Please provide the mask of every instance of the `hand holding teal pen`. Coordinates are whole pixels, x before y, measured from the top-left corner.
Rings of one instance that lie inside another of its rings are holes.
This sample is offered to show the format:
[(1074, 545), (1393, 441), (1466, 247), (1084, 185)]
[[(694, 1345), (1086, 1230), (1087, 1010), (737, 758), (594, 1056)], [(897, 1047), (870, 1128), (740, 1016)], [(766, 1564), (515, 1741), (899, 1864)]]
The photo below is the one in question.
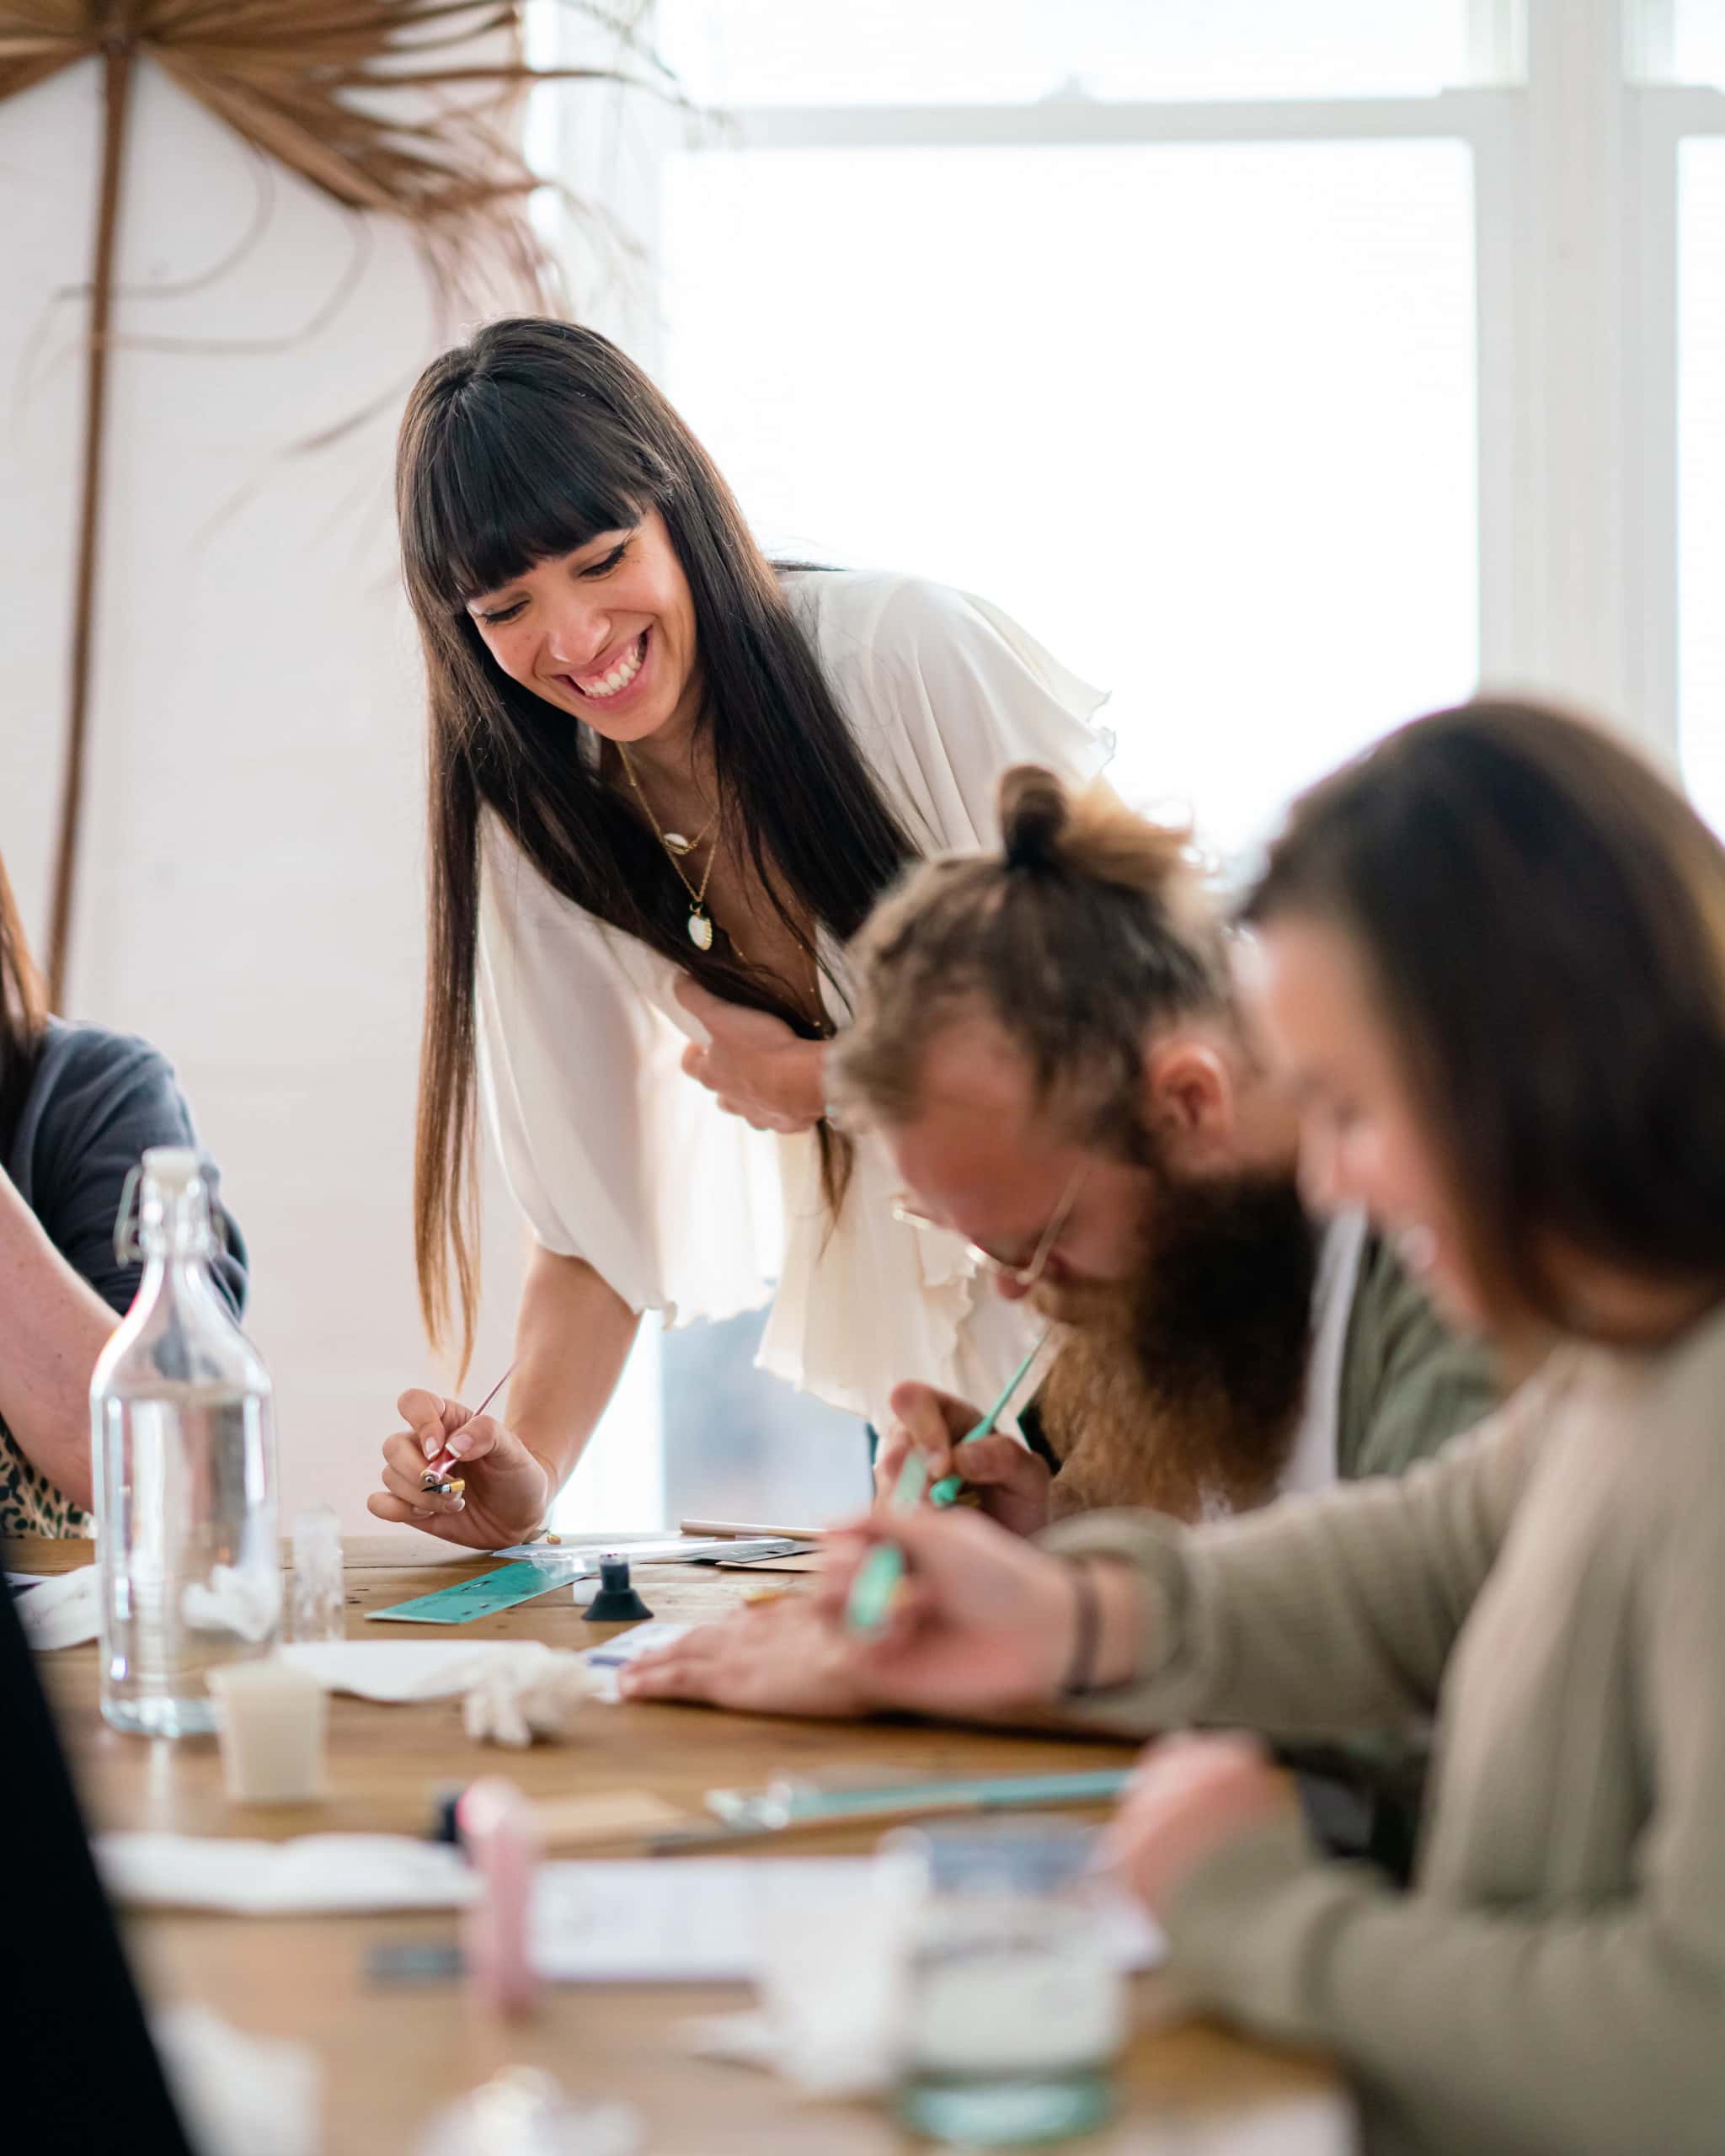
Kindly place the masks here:
[[(852, 1630), (863, 1635), (877, 1631), (884, 1625), (905, 1567), (902, 1552), (892, 1543), (883, 1543), (872, 1550), (857, 1573), (846, 1605), (846, 1623)], [(921, 1452), (913, 1447), (907, 1455), (888, 1503), (895, 1510), (913, 1509), (927, 1494), (933, 1506), (950, 1506), (964, 1487), (962, 1477), (954, 1473), (942, 1478), (928, 1490), (927, 1464)], [(1036, 1361), (1049, 1335), (1046, 1330), (1031, 1348), (991, 1407), (960, 1442), (964, 1444), (991, 1434)]]
[[(959, 1442), (967, 1443), (991, 1434), (1036, 1361), (1049, 1337), (1050, 1328), (1045, 1329), (1028, 1353), (990, 1410)], [(928, 1492), (930, 1502), (939, 1508), (956, 1502), (964, 1487), (962, 1476), (953, 1473), (937, 1481)]]

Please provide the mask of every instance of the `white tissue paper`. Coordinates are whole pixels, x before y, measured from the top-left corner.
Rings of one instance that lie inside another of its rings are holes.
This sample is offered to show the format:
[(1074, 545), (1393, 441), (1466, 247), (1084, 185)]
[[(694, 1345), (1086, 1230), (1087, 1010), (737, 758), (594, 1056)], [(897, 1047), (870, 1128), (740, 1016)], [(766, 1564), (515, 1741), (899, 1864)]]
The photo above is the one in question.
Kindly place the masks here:
[(278, 1628), (283, 1584), (279, 1567), (274, 1562), (239, 1566), (214, 1565), (207, 1582), (189, 1581), (180, 1596), (181, 1614), (186, 1625), (195, 1630), (230, 1632), (252, 1644), (260, 1643)]
[[(254, 1645), (266, 1639), (279, 1622), (282, 1585), (279, 1572), (266, 1566), (230, 1566), (219, 1564), (212, 1568), (208, 1582), (190, 1582), (182, 1591), (181, 1609), (186, 1625), (199, 1630), (228, 1632)], [(81, 1644), (99, 1636), (99, 1569), (93, 1564), (41, 1579), (19, 1599), (17, 1606), (30, 1646), (40, 1652)]]
[(103, 1879), (114, 1899), (129, 1906), (211, 1908), (255, 1915), (343, 1913), (462, 1907), (475, 1898), (478, 1883), (458, 1849), (408, 1837), (379, 1834), (313, 1835), (280, 1843), (154, 1833), (112, 1833), (95, 1836), (91, 1843)]
[(590, 1675), (574, 1653), (548, 1651), (545, 1662), (524, 1669), (499, 1663), (467, 1689), (463, 1699), (463, 1721), (467, 1735), (474, 1742), (491, 1742), (514, 1748), (525, 1748), (538, 1736), (554, 1740), (568, 1736), (578, 1710), (593, 1690)]
[(352, 1641), (294, 1644), (281, 1650), (284, 1659), (313, 1677), (328, 1689), (394, 1704), (462, 1695), (466, 1732), (475, 1742), (489, 1741), (519, 1749), (539, 1736), (555, 1738), (567, 1735), (580, 1705), (592, 1692), (594, 1682), (579, 1656), (534, 1641)]
[[(924, 1891), (921, 1868), (914, 1860), (891, 1852), (863, 1860), (793, 1860), (780, 1864), (781, 1892), (752, 1894), (759, 2012), (686, 2021), (679, 2031), (684, 2043), (702, 2054), (767, 2068), (811, 2097), (840, 2101), (878, 2094), (890, 2086), (897, 2073), (906, 2004), (905, 1980), (910, 1947)], [(834, 1954), (833, 1940), (843, 1939), (843, 1953)]]
[(15, 1604), (29, 1646), (37, 1652), (51, 1651), (84, 1643), (99, 1636), (98, 1570), (93, 1564), (65, 1573), (43, 1577), (17, 1598)]
[(318, 2156), (322, 2073), (316, 2053), (303, 2045), (248, 2036), (204, 2007), (183, 2003), (152, 2015), (152, 2033), (183, 2122), (198, 2156)]

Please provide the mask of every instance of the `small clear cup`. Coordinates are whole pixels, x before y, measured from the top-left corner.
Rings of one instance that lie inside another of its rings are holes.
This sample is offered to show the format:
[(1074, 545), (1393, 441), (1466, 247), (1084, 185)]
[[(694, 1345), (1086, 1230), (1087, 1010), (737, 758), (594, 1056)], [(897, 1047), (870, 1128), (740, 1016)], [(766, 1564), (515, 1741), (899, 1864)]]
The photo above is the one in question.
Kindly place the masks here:
[(1125, 2041), (1128, 2002), (1118, 1936), (1108, 1921), (1090, 1862), (1096, 1831), (1066, 1819), (1030, 1817), (907, 1828), (890, 1836), (885, 1847), (918, 1856), (924, 1868), (927, 1895), (909, 1963), (898, 2111), (905, 2125), (934, 2142), (973, 2148), (1010, 2148), (1080, 2135), (1103, 2126), (1112, 2111), (1111, 2068)]
[(293, 1561), (289, 1605), (289, 1636), (296, 1642), (336, 1642), (345, 1638), (345, 1589), (339, 1516), (331, 1506), (325, 1505), (303, 1510), (295, 1517), (292, 1531)]

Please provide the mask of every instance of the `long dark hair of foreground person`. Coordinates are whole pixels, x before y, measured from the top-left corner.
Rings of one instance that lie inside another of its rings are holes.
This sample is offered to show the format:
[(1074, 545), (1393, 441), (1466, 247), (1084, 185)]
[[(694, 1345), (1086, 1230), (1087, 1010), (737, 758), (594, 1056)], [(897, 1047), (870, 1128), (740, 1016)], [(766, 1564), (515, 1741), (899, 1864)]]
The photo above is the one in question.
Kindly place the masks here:
[[(809, 1019), (772, 977), (745, 964), (721, 937), (705, 954), (687, 940), (687, 894), (651, 830), (578, 752), (577, 723), (505, 675), (487, 653), (465, 601), (657, 510), (692, 590), (720, 814), (788, 923), (798, 909), (846, 940), (913, 848), (859, 753), (769, 563), (755, 543), (730, 491), (697, 441), (647, 376), (601, 335), (567, 323), (523, 318), (495, 323), (428, 367), (409, 398), (398, 445), (398, 500), (406, 585), (420, 629), (430, 684), (430, 937), (416, 1154), (415, 1241), (422, 1307), (434, 1342), (447, 1331), (452, 1260), (465, 1364), (475, 1298), (473, 1006), (482, 806), (495, 812), (553, 889), (681, 966), (715, 995), (777, 1017), (807, 1037)], [(830, 1200), (841, 1200), (847, 1155), (823, 1126)], [(579, 1043), (574, 1042), (570, 1082), (579, 1084)]]
[(48, 1016), (46, 990), (27, 946), (21, 916), (3, 862), (0, 858), (0, 1159), (8, 1150), (35, 1074)]
[(1583, 1337), (1606, 1332), (1558, 1288), (1551, 1261), (1555, 1246), (1657, 1282), (1725, 1281), (1725, 850), (1682, 798), (1632, 749), (1598, 726), (1533, 703), (1482, 702), (1434, 714), (1397, 731), (1301, 798), (1243, 912), (1248, 923), (1299, 915), (1338, 925), (1365, 960), (1370, 990), (1395, 1033), (1418, 1115), (1439, 1143), (1451, 1190), (1466, 1193), (1462, 1223), (1471, 1269), (1499, 1308)]

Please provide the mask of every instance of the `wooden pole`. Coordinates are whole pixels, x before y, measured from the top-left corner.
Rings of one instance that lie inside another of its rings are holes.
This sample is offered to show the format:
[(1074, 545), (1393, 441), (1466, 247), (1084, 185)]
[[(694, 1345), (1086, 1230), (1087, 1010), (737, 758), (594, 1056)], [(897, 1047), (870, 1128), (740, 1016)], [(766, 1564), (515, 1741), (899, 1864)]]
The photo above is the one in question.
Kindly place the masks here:
[(51, 1008), (63, 1009), (76, 894), (87, 750), (100, 520), (108, 367), (124, 152), (136, 59), (135, 46), (126, 35), (114, 35), (104, 45), (104, 93), (101, 177), (95, 230), (70, 675), (70, 696), (48, 947), (48, 987)]

